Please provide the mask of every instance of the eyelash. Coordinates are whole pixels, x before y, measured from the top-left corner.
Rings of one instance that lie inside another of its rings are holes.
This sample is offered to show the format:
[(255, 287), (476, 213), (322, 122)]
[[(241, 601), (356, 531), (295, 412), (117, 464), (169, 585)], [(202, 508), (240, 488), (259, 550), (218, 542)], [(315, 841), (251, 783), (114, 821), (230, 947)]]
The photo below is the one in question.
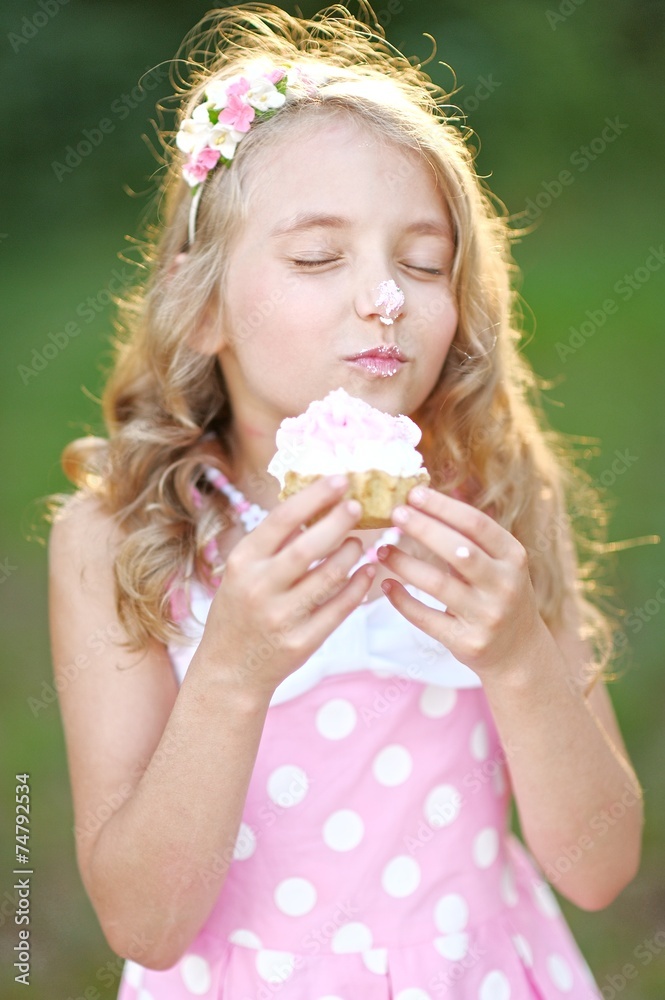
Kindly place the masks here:
[[(292, 259), (295, 264), (302, 267), (313, 267), (331, 263), (334, 263), (336, 259), (322, 260), (315, 261), (298, 259)], [(415, 266), (405, 265), (415, 270), (434, 275), (441, 275), (444, 273), (440, 270), (436, 269), (420, 268)]]

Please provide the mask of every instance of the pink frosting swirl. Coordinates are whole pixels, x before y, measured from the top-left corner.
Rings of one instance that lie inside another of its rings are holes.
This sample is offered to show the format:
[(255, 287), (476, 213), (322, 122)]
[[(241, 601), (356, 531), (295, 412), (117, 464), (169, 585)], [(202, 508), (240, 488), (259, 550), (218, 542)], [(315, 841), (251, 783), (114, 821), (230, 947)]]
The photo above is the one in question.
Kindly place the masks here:
[(298, 448), (300, 444), (310, 447), (314, 441), (319, 449), (328, 446), (333, 449), (341, 443), (351, 444), (358, 440), (380, 443), (401, 440), (413, 448), (421, 438), (420, 428), (411, 419), (404, 415), (393, 416), (377, 409), (361, 399), (350, 395), (342, 388), (330, 391), (324, 399), (313, 401), (304, 413), (296, 417), (284, 419), (278, 430), (276, 440), (278, 447)]

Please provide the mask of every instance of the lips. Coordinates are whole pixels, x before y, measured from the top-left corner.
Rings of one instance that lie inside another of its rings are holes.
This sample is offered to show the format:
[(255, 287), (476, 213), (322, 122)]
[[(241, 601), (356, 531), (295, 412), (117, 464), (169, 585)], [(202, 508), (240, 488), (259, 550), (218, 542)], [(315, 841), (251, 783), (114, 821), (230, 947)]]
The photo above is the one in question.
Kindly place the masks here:
[(344, 360), (353, 361), (364, 358), (388, 359), (403, 362), (408, 360), (400, 349), (395, 345), (379, 345), (348, 357)]
[(361, 371), (365, 377), (373, 378), (380, 377), (388, 377), (396, 375), (408, 360), (399, 348), (395, 345), (379, 345), (344, 359), (357, 371)]

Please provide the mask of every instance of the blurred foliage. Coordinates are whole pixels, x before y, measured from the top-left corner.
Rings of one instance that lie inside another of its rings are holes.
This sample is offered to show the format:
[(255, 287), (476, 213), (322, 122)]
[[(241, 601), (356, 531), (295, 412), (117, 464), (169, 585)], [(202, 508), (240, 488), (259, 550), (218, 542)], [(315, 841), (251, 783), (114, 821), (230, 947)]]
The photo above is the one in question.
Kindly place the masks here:
[[(69, 486), (58, 465), (65, 442), (84, 432), (103, 433), (98, 404), (113, 323), (108, 291), (114, 272), (130, 276), (131, 238), (152, 192), (155, 101), (169, 95), (168, 81), (132, 96), (141, 75), (172, 58), (184, 33), (213, 5), (199, 2), (29, 2), (6, 3), (0, 11), (3, 56), (0, 66), (0, 91), (4, 97), (3, 215), (0, 224), (4, 311), (2, 385), (2, 501), (3, 724), (0, 735), (5, 771), (2, 817), (9, 817), (14, 772), (32, 773), (33, 930), (32, 983), (35, 995), (66, 1000), (94, 987), (102, 1000), (115, 997), (121, 962), (108, 950), (76, 869), (65, 745), (52, 683), (48, 641), (46, 556), (39, 498)], [(438, 46), (426, 69), (441, 86), (462, 88), (454, 97), (477, 134), (478, 168), (498, 198), (516, 215), (532, 204), (543, 206), (532, 232), (514, 247), (525, 314), (524, 352), (540, 375), (552, 381), (544, 406), (553, 426), (584, 439), (585, 467), (606, 487), (614, 508), (609, 536), (616, 541), (664, 533), (662, 373), (665, 360), (662, 314), (663, 270), (644, 267), (653, 248), (662, 248), (661, 170), (664, 132), (661, 111), (664, 4), (655, 0), (621, 0), (601, 6), (584, 0), (509, 0), (505, 2), (377, 0), (374, 8), (392, 45), (424, 62)], [(665, 823), (661, 768), (665, 752), (661, 602), (657, 596), (665, 576), (660, 545), (619, 548), (613, 560), (618, 602), (633, 614), (620, 682), (609, 687), (632, 760), (645, 788), (647, 812), (642, 871), (606, 910), (587, 914), (562, 900), (565, 916), (602, 987), (629, 962), (639, 971), (630, 984), (630, 1000), (663, 1000), (665, 949), (646, 965), (635, 950), (665, 928), (665, 881), (661, 862)], [(6, 863), (1, 891), (3, 980), (0, 995), (11, 997), (14, 933), (11, 877)], [(79, 165), (58, 177), (54, 166), (105, 118), (112, 126)], [(20, 373), (72, 321), (80, 330), (29, 379)], [(601, 135), (608, 118), (628, 126), (593, 159), (581, 151)], [(619, 306), (611, 315), (579, 332), (610, 296)], [(568, 169), (574, 180), (546, 202), (561, 171)], [(617, 452), (631, 456), (624, 471), (611, 473)], [(310, 17), (321, 5), (303, 2), (298, 10)], [(615, 288), (632, 279), (632, 294), (621, 296)], [(571, 338), (581, 346), (562, 357)]]

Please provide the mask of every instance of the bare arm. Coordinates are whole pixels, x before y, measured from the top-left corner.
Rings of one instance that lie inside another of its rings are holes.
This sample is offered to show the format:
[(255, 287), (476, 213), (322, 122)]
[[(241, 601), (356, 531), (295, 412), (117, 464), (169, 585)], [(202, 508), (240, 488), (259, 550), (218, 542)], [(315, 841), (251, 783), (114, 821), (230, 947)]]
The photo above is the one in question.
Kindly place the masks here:
[[(359, 542), (343, 539), (355, 519), (341, 504), (301, 535), (296, 526), (333, 501), (322, 483), (291, 498), (246, 539), (243, 557), (229, 557), (224, 581), (209, 612), (205, 632), (179, 691), (165, 646), (154, 641), (144, 654), (130, 654), (109, 640), (72, 675), (71, 666), (90, 645), (91, 636), (125, 637), (115, 611), (112, 565), (118, 539), (108, 518), (91, 504), (80, 504), (53, 526), (49, 545), (51, 646), (66, 740), (75, 812), (77, 858), (83, 882), (110, 946), (121, 955), (158, 970), (173, 965), (198, 933), (218, 896), (229, 867), (271, 694), (281, 677), (295, 670), (364, 596), (371, 578), (365, 570), (346, 576), (358, 556)], [(262, 615), (288, 636), (267, 666), (270, 677), (255, 676), (247, 667), (253, 644), (262, 633)], [(263, 588), (254, 602), (247, 600), (247, 585)], [(233, 618), (237, 621), (236, 643), (228, 643)], [(295, 527), (297, 537), (291, 545), (281, 544)], [(320, 605), (321, 587), (334, 596)], [(306, 571), (316, 558), (323, 561), (315, 570)], [(247, 545), (257, 558), (247, 559)]]
[[(603, 909), (633, 879), (639, 867), (643, 821), (642, 789), (631, 765), (608, 694), (601, 680), (584, 698), (585, 678), (593, 651), (581, 635), (577, 606), (572, 596), (578, 573), (572, 539), (564, 534), (564, 560), (568, 591), (559, 628), (551, 632), (538, 612), (524, 547), (483, 512), (450, 497), (425, 489), (420, 511), (414, 508), (402, 528), (418, 540), (427, 541), (438, 556), (456, 570), (456, 576), (415, 560), (391, 546), (386, 562), (412, 582), (440, 595), (449, 610), (445, 614), (423, 606), (402, 588), (393, 585), (390, 598), (405, 616), (443, 643), (479, 674), (503, 745), (511, 748), (509, 770), (525, 840), (543, 871), (565, 897), (584, 909)], [(545, 537), (549, 526), (546, 509), (540, 511)]]
[[(565, 602), (564, 625), (555, 631), (542, 630), (542, 645), (526, 662), (512, 664), (513, 683), (493, 685), (490, 677), (485, 689), (502, 739), (513, 740), (519, 749), (510, 759), (511, 776), (525, 840), (548, 880), (565, 896), (581, 908), (595, 910), (608, 906), (639, 871), (644, 815), (643, 792), (629, 758), (605, 683), (599, 679), (585, 696), (592, 656), (590, 645), (579, 637), (578, 608), (570, 597)], [(572, 580), (576, 574), (572, 543), (568, 541), (568, 571)]]

